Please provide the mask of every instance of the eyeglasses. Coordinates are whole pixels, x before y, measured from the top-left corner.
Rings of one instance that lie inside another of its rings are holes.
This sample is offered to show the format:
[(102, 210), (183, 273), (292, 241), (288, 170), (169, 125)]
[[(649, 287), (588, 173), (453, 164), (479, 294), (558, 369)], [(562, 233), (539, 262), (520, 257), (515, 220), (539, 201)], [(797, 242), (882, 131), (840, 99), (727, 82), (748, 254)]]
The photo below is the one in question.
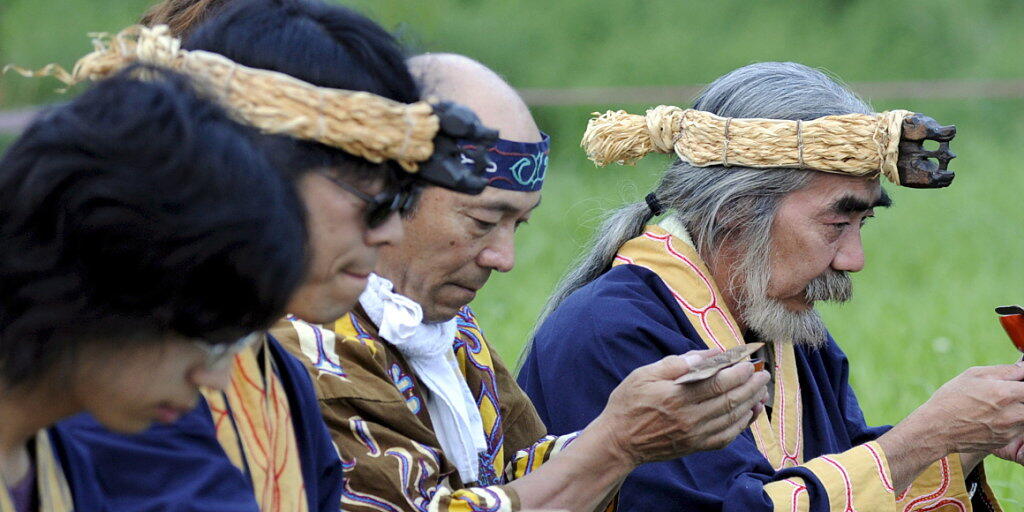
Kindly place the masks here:
[(375, 196), (371, 196), (327, 172), (321, 172), (320, 174), (337, 186), (350, 193), (366, 203), (364, 219), (367, 228), (374, 229), (385, 223), (393, 213), (404, 213), (410, 210), (415, 203), (419, 191), (414, 187), (408, 187), (395, 191), (384, 191)]
[(261, 332), (253, 332), (231, 343), (219, 344), (212, 344), (205, 341), (196, 340), (192, 342), (206, 354), (206, 369), (223, 369), (233, 357), (253, 345), (261, 336)]

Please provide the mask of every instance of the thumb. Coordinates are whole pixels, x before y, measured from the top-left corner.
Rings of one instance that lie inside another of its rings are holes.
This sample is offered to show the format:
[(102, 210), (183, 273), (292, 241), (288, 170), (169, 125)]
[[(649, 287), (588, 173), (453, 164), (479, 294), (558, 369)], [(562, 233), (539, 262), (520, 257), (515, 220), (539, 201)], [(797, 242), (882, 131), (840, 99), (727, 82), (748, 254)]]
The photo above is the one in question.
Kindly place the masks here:
[(661, 380), (674, 380), (688, 373), (692, 370), (693, 366), (703, 360), (707, 356), (699, 352), (689, 352), (682, 355), (671, 355), (666, 357), (655, 363), (649, 364), (649, 373), (653, 378)]

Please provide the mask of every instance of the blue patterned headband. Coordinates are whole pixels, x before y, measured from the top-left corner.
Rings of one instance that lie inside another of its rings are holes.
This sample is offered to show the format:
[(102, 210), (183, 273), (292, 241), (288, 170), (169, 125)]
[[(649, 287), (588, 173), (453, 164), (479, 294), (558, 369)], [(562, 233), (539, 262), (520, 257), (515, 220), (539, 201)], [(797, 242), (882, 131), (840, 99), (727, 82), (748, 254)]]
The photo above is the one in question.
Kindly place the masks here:
[[(486, 168), (486, 175), (489, 186), (515, 191), (530, 192), (541, 190), (547, 170), (550, 138), (547, 134), (542, 133), (542, 141), (534, 143), (507, 141), (499, 138), (496, 144), (487, 150), (487, 155), (490, 161)], [(463, 163), (472, 165), (473, 161), (463, 153)], [(475, 149), (473, 145), (463, 144), (459, 146), (468, 149)]]

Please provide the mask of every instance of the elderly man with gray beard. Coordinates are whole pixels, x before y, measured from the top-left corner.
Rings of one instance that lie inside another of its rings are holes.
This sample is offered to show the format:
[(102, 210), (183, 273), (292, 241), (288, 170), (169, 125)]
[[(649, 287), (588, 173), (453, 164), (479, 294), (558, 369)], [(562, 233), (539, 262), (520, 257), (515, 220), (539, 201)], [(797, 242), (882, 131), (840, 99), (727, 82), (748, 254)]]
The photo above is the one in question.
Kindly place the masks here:
[[(878, 181), (881, 174), (898, 184), (896, 147), (914, 113), (899, 110), (875, 114), (860, 99), (816, 70), (794, 63), (759, 63), (735, 70), (710, 84), (690, 110), (661, 106), (640, 117), (612, 111), (592, 121), (583, 142), (594, 161), (629, 163), (652, 151), (675, 152), (681, 158), (668, 168), (652, 195), (615, 211), (598, 232), (593, 245), (555, 291), (523, 361), (519, 379), (552, 434), (574, 431), (596, 417), (611, 391), (631, 370), (668, 355), (710, 347), (726, 348), (759, 341), (773, 378), (765, 414), (726, 448), (639, 467), (625, 482), (620, 495), (620, 510), (785, 511), (1000, 510), (985, 482), (981, 459), (990, 453), (1020, 463), (1024, 410), (1024, 365), (972, 368), (943, 386), (924, 404), (894, 427), (868, 427), (850, 385), (848, 362), (813, 307), (817, 301), (846, 301), (852, 296), (849, 274), (864, 268), (860, 228), (876, 209), (891, 203)], [(793, 145), (765, 151), (783, 137)], [(855, 155), (853, 143), (875, 148)]]

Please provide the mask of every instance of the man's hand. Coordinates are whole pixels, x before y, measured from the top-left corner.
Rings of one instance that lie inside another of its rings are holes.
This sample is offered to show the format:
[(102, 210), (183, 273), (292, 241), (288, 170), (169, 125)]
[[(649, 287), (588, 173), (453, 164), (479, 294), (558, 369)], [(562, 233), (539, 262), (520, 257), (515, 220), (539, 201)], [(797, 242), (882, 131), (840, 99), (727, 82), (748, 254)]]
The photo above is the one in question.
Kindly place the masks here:
[(931, 420), (931, 429), (938, 431), (941, 445), (945, 447), (946, 453), (961, 452), (989, 452), (997, 450), (1024, 434), (1024, 381), (1024, 364), (1019, 364), (971, 368), (938, 389), (928, 401), (911, 415), (921, 415)]
[(699, 451), (723, 448), (745, 429), (760, 411), (767, 396), (766, 384), (770, 378), (767, 372), (755, 372), (752, 363), (744, 362), (723, 370), (711, 378), (688, 384), (677, 384), (673, 381), (688, 372), (697, 361), (717, 351), (699, 351), (680, 356), (668, 356), (660, 361), (634, 370), (611, 394), (603, 413), (590, 425), (603, 431), (623, 461), (634, 466), (646, 462), (672, 459)]
[(1024, 465), (1024, 437), (1019, 437), (1005, 446), (998, 449), (992, 452), (997, 457), (1019, 464)]
[(1024, 381), (1024, 363), (1009, 365), (971, 368), (939, 388), (929, 400), (878, 440), (889, 459), (895, 487), (899, 492), (910, 484), (929, 464), (951, 453), (993, 452), (1002, 457), (1017, 461), (1022, 459), (1021, 445), (1018, 441), (1024, 436)]
[(721, 448), (733, 440), (760, 411), (767, 396), (765, 385), (769, 378), (767, 372), (755, 372), (752, 364), (747, 362), (722, 370), (711, 378), (688, 384), (677, 384), (673, 381), (689, 372), (694, 364), (716, 351), (699, 351), (665, 358), (658, 362), (636, 369), (622, 381), (611, 394), (603, 412), (581, 432), (571, 444), (533, 472), (508, 484), (520, 495), (522, 509), (558, 509), (576, 511), (603, 510), (609, 498), (631, 471), (644, 462), (676, 458), (696, 451)]

